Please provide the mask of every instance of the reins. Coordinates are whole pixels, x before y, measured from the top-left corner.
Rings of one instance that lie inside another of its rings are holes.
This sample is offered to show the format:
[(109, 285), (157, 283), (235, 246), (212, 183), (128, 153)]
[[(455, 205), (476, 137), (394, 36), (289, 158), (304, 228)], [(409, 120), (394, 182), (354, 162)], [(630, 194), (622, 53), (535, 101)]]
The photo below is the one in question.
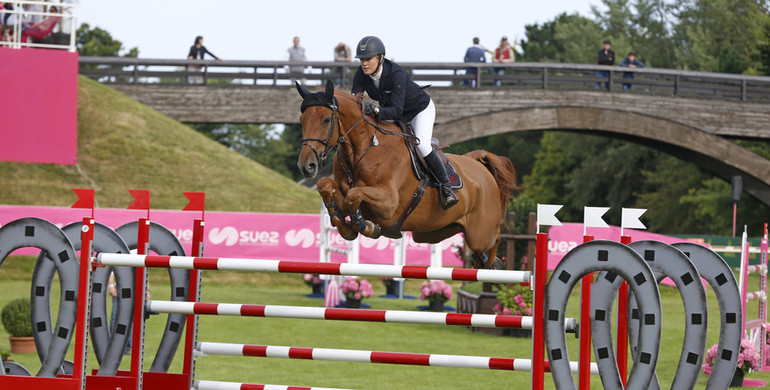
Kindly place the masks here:
[[(326, 139), (307, 137), (302, 139), (301, 147), (307, 146), (311, 148), (320, 166), (323, 166), (326, 158), (331, 150), (344, 150), (339, 148), (340, 143), (349, 145), (355, 155), (355, 146), (347, 140), (347, 136), (364, 121), (375, 129), (375, 133), (366, 149), (357, 160), (354, 164), (349, 161), (349, 157), (339, 160), (345, 162), (342, 167), (347, 176), (348, 184), (353, 185), (353, 174), (359, 164), (372, 148), (378, 144), (376, 135), (378, 131), (386, 135), (391, 135), (400, 137), (410, 143), (419, 144), (419, 139), (414, 135), (403, 132), (395, 132), (382, 127), (377, 123), (371, 121), (364, 112), (364, 103), (363, 98), (358, 98), (361, 108), (362, 116), (347, 130), (343, 134), (341, 120), (338, 113), (339, 109), (338, 105), (334, 104), (327, 105), (332, 111), (332, 117)], [(339, 135), (337, 144), (330, 148), (329, 145), (334, 135), (334, 128), (339, 128)], [(315, 141), (320, 143), (324, 146), (324, 150), (319, 153), (317, 149), (308, 141)]]

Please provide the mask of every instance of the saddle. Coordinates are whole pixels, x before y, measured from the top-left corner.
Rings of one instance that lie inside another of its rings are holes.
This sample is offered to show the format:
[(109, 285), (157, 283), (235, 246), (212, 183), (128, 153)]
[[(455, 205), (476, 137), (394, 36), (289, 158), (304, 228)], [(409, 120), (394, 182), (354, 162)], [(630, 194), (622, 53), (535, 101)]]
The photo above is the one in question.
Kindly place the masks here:
[[(412, 169), (417, 179), (420, 180), (427, 179), (427, 185), (436, 188), (440, 185), (430, 172), (415, 143), (410, 142), (405, 139), (405, 142), (410, 155)], [(461, 178), (447, 158), (439, 144), (437, 138), (431, 138), (431, 147), (436, 151), (443, 162), (446, 168), (451, 187), (456, 190), (463, 187), (463, 183)], [(410, 125), (405, 125), (398, 124), (405, 133), (410, 134), (414, 134)]]
[[(403, 213), (393, 225), (387, 228), (382, 229), (380, 234), (387, 237), (397, 239), (402, 237), (401, 227), (406, 219), (414, 210), (420, 202), (424, 195), (427, 185), (438, 188), (440, 185), (430, 172), (415, 143), (409, 141), (408, 137), (404, 137), (404, 141), (410, 156), (411, 164), (413, 171), (419, 182), (417, 188), (410, 199)], [(462, 188), (463, 184), (462, 180), (439, 146), (437, 140), (433, 138), (431, 144), (434, 150), (438, 153), (445, 165), (450, 183), (453, 189), (457, 189)], [(395, 122), (405, 134), (409, 134), (414, 135), (410, 125), (404, 125), (399, 122)]]

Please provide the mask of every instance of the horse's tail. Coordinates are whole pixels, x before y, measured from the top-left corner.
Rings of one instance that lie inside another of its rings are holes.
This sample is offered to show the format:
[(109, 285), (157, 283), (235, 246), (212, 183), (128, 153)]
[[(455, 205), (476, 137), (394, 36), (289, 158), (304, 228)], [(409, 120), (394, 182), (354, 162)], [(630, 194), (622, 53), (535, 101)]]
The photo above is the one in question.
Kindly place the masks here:
[(516, 184), (517, 180), (516, 170), (510, 159), (496, 155), (492, 153), (482, 150), (474, 150), (465, 155), (472, 158), (483, 164), (490, 172), (493, 176), (496, 182), (498, 187), (502, 211), (505, 211), (507, 202), (514, 190), (518, 188)]

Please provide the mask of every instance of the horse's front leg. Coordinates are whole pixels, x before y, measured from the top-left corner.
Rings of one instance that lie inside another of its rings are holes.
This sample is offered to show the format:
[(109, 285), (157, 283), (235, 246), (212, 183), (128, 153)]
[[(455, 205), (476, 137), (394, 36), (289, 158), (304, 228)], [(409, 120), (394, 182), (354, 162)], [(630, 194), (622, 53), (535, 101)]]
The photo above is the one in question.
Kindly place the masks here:
[(330, 216), (331, 224), (337, 228), (340, 235), (345, 239), (349, 241), (353, 240), (358, 236), (358, 232), (353, 229), (350, 223), (346, 222), (343, 212), (339, 207), (344, 204), (344, 198), (341, 193), (338, 183), (328, 178), (322, 178), (317, 183), (317, 189)]
[(354, 229), (368, 237), (377, 238), (381, 236), (381, 229), (379, 225), (372, 221), (368, 221), (363, 218), (360, 208), (362, 203), (366, 202), (368, 208), (375, 217), (381, 220), (387, 220), (392, 218), (398, 205), (398, 194), (383, 187), (355, 187), (349, 190), (345, 198), (345, 209), (352, 210), (351, 219)]

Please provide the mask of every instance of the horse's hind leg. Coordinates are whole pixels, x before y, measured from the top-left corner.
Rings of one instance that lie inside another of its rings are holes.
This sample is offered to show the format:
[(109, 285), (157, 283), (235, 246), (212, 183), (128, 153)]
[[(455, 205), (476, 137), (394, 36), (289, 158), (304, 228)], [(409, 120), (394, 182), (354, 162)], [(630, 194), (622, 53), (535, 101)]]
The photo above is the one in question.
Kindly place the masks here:
[(340, 235), (345, 239), (351, 241), (358, 237), (358, 232), (354, 231), (350, 225), (345, 221), (345, 217), (339, 206), (344, 200), (337, 183), (328, 178), (321, 178), (317, 184), (317, 189), (322, 198), (324, 205), (329, 213), (332, 225), (336, 227)]

